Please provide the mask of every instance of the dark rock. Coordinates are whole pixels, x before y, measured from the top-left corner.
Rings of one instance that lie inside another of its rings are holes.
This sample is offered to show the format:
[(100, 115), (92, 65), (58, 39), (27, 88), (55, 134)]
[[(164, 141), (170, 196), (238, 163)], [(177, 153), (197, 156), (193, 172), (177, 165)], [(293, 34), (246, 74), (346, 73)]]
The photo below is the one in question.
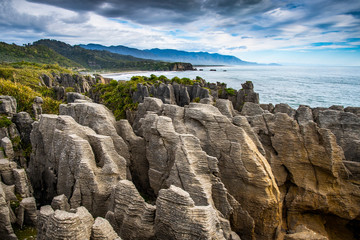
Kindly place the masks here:
[(48, 75), (44, 74), (40, 77), (41, 79), (47, 87), (52, 88), (53, 86), (53, 81)]
[(25, 112), (22, 112), (15, 114), (12, 120), (15, 123), (18, 130), (20, 134), (22, 143), (27, 146), (31, 144), (30, 138), (30, 134), (32, 130), (32, 123), (34, 122), (29, 113)]
[(254, 103), (259, 104), (259, 94), (253, 91), (254, 87), (252, 81), (248, 81), (243, 84), (242, 85), (242, 89), (237, 92), (236, 97), (236, 101), (234, 105), (235, 109), (239, 111), (241, 111), (243, 106), (245, 102), (250, 102)]
[(72, 103), (76, 101), (77, 99), (81, 100), (85, 100), (91, 102), (93, 101), (89, 98), (79, 93), (73, 92), (68, 92), (66, 93), (67, 103)]
[(57, 86), (53, 87), (55, 94), (57, 100), (61, 100), (65, 99), (65, 92), (66, 92), (64, 87), (60, 86)]
[(358, 116), (359, 118), (360, 116), (360, 107), (347, 107), (343, 110), (346, 112), (350, 112)]
[(338, 105), (331, 105), (333, 106), (329, 107), (329, 109), (339, 111), (344, 111), (344, 106)]

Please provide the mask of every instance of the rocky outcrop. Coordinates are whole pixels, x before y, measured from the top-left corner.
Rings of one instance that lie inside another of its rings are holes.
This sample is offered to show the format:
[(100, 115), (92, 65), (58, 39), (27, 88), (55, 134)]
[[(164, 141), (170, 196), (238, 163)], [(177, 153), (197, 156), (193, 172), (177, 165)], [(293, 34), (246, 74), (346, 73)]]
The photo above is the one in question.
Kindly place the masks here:
[(95, 216), (105, 216), (110, 202), (109, 198), (112, 190), (112, 186), (120, 179), (125, 179), (127, 174), (126, 160), (117, 153), (111, 136), (98, 135), (94, 130), (79, 124), (70, 116), (43, 115), (38, 122), (33, 123), (33, 130), (31, 134), (31, 139), (33, 150), (28, 170), (29, 176), (33, 185), (36, 199), (38, 199), (42, 205), (50, 203), (54, 196), (63, 194), (70, 199), (70, 204), (72, 208), (84, 206)]
[(106, 219), (99, 217), (98, 216), (95, 220), (94, 224), (92, 225), (92, 229), (91, 240), (121, 240), (121, 239), (116, 233), (113, 229), (112, 227)]
[(352, 112), (347, 112), (328, 109), (330, 110), (321, 110), (316, 113), (316, 121), (320, 127), (330, 129), (336, 137), (337, 142), (342, 148), (348, 161), (353, 161), (360, 162), (360, 117)]
[(106, 215), (106, 217), (114, 228), (115, 231), (124, 239), (153, 239), (155, 234), (154, 227), (155, 211), (156, 207), (145, 202), (138, 192), (133, 183), (127, 180), (121, 180), (115, 187), (113, 199), (114, 199), (113, 206)]
[(251, 102), (257, 104), (259, 104), (259, 94), (255, 92), (254, 91), (254, 87), (252, 82), (250, 81), (248, 81), (243, 84), (242, 85), (242, 89), (239, 90), (236, 95), (236, 101), (234, 105), (236, 110), (241, 110), (245, 102)]
[(34, 115), (35, 117), (35, 119), (39, 119), (39, 115), (43, 114), (42, 113), (42, 109), (43, 99), (40, 97), (36, 97), (34, 100), (34, 102), (32, 106)]
[(15, 98), (11, 96), (8, 96), (0, 95), (0, 114), (4, 114), (9, 116), (11, 117), (16, 113), (17, 103)]
[(60, 110), (59, 108), (60, 115), (66, 115), (70, 116), (78, 123), (84, 126), (87, 126), (94, 130), (98, 134), (108, 136), (110, 136), (114, 144), (116, 150), (118, 154), (123, 157), (129, 162), (130, 157), (128, 147), (124, 140), (118, 135), (115, 126), (116, 122), (114, 117), (111, 111), (104, 106), (99, 104), (91, 103), (87, 101), (83, 100), (76, 100), (75, 103), (65, 104), (60, 105)]
[(38, 227), (39, 231), (38, 232), (37, 239), (41, 240), (50, 239), (58, 240), (63, 239), (68, 239), (89, 240), (91, 235), (92, 226), (94, 222), (94, 219), (85, 207), (79, 207), (72, 212), (68, 212), (60, 210), (55, 211), (49, 206), (44, 206), (40, 208), (39, 218), (40, 218)]
[[(173, 120), (167, 117), (159, 116), (150, 113), (145, 115), (141, 123), (141, 133), (145, 138), (147, 145), (147, 158), (149, 162), (149, 175), (150, 185), (157, 195), (161, 189), (174, 185), (183, 189), (189, 193), (196, 206), (211, 206), (215, 209), (222, 210), (222, 214), (232, 220), (231, 224), (235, 225), (237, 229), (247, 229), (242, 234), (252, 238), (273, 238), (280, 224), (281, 211), (279, 200), (279, 193), (269, 165), (245, 131), (231, 123), (229, 119), (220, 113), (217, 108), (210, 105), (190, 103), (183, 113), (183, 118), (176, 118), (177, 114), (167, 114), (172, 109), (166, 105), (161, 106), (155, 99), (146, 98), (144, 103), (139, 105), (139, 110), (146, 112), (143, 107), (147, 106), (148, 110), (152, 109), (161, 114), (162, 110), (156, 110), (151, 106), (157, 106), (163, 110), (164, 115), (175, 116)], [(223, 195), (222, 203), (216, 206), (214, 199), (218, 197), (212, 193), (222, 185), (221, 193)], [(241, 194), (243, 187), (258, 194), (251, 195)], [(175, 131), (172, 121), (176, 122), (177, 129), (185, 132), (180, 134)], [(254, 206), (259, 204), (264, 206), (259, 210)], [(226, 191), (230, 191), (227, 198)], [(216, 177), (219, 171), (220, 178)]]
[(66, 96), (67, 103), (71, 103), (76, 102), (74, 101), (78, 99), (81, 100), (86, 100), (90, 102), (91, 102), (91, 99), (79, 93), (73, 92), (68, 92), (67, 91)]
[(307, 226), (308, 228), (325, 236), (330, 236), (332, 231), (331, 228), (326, 228), (323, 223), (328, 215), (333, 215), (340, 219), (346, 219), (346, 224), (360, 216), (358, 210), (360, 206), (360, 194), (357, 186), (347, 181), (348, 173), (343, 163), (344, 157), (342, 150), (337, 144), (335, 137), (328, 129), (319, 128), (313, 121), (300, 121), (300, 125), (285, 113), (278, 113), (274, 114), (265, 114), (247, 118), (256, 133), (257, 132), (266, 152), (266, 157), (270, 164), (280, 190), (283, 203), (283, 210), (285, 218), (283, 222), (287, 224), (286, 228), (292, 230), (301, 225)]
[(195, 70), (192, 65), (193, 64), (189, 63), (176, 62), (171, 65), (171, 67), (170, 71), (180, 71)]

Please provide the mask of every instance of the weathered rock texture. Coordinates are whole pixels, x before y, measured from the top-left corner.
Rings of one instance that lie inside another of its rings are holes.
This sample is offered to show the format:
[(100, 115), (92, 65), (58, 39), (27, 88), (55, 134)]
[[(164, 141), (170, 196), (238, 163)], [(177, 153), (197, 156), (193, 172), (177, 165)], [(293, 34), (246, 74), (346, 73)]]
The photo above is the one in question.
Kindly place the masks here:
[(11, 96), (8, 96), (0, 95), (0, 114), (4, 114), (9, 116), (11, 117), (16, 113), (17, 103), (15, 98)]
[[(127, 120), (116, 121), (108, 109), (101, 105), (81, 100), (60, 107), (61, 116), (43, 115), (32, 125), (31, 140), (33, 152), (27, 171), (34, 187), (35, 197), (41, 205), (50, 204), (54, 207), (43, 206), (37, 219), (39, 239), (61, 239), (71, 235), (78, 239), (115, 239), (119, 236), (123, 239), (304, 239), (358, 239), (360, 235), (360, 177), (358, 147), (360, 127), (358, 109), (335, 106), (315, 109), (302, 105), (296, 110), (285, 104), (258, 104), (258, 96), (253, 90), (253, 85), (248, 82), (243, 85), (243, 90), (232, 92), (221, 84), (207, 84), (203, 83), (187, 86), (162, 82), (155, 86), (139, 85), (133, 98), (140, 102), (132, 127)], [(33, 212), (34, 204), (30, 188), (25, 187), (24, 171), (14, 169), (17, 164), (7, 159), (0, 159), (0, 170), (4, 195), (0, 193), (0, 213), (8, 216), (0, 226), (0, 230), (11, 236), (12, 232), (7, 227), (12, 220), (9, 207), (1, 203), (1, 195), (5, 202), (14, 198), (14, 191), (24, 195), (23, 212)], [(34, 219), (32, 213), (23, 219), (20, 214), (17, 221)], [(191, 102), (201, 96), (200, 103)]]
[[(220, 105), (224, 103), (219, 99), (226, 99), (232, 102), (233, 108), (240, 111), (245, 103), (248, 102), (259, 104), (259, 94), (253, 91), (253, 82), (249, 81), (242, 85), (243, 89), (238, 91), (234, 89), (229, 90), (225, 83), (208, 83), (201, 79), (197, 80), (200, 81), (190, 85), (180, 84), (175, 81), (171, 83), (168, 81), (163, 81), (159, 80), (158, 84), (151, 85), (138, 83), (137, 86), (136, 91), (132, 93), (132, 98), (134, 102), (142, 103), (146, 97), (150, 96), (161, 99), (163, 103), (170, 104), (175, 104), (182, 107), (189, 104), (191, 102), (199, 102), (199, 101), (211, 103), (214, 101), (220, 100)], [(96, 102), (99, 100), (94, 96)], [(220, 108), (225, 110), (223, 107)]]
[(107, 206), (113, 185), (119, 180), (126, 178), (126, 160), (117, 153), (111, 136), (97, 135), (93, 129), (78, 124), (72, 117), (68, 116), (42, 115), (39, 122), (34, 123), (31, 135), (31, 140), (33, 148), (33, 152), (28, 171), (31, 180), (35, 191), (35, 197), (43, 204), (50, 204), (53, 197), (59, 195), (63, 194), (70, 199), (70, 204), (72, 208), (84, 206), (95, 216), (104, 216), (107, 210)]

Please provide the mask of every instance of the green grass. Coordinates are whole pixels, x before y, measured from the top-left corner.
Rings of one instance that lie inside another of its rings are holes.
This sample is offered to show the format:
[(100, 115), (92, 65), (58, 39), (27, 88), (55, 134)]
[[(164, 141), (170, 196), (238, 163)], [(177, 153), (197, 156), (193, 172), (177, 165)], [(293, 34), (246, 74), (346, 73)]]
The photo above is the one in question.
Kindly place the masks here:
[(23, 226), (23, 228), (21, 228), (16, 224), (14, 224), (13, 227), (15, 235), (17, 236), (19, 240), (25, 240), (36, 239), (37, 233), (37, 229), (35, 227), (27, 226)]

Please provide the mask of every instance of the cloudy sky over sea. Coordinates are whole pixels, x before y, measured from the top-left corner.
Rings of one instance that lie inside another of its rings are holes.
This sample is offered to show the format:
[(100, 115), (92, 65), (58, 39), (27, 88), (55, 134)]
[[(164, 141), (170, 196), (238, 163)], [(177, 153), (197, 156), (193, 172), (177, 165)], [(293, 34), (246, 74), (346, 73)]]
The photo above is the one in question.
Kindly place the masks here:
[(150, 0), (0, 0), (0, 40), (9, 43), (24, 44), (43, 38), (56, 39), (70, 44), (95, 43), (106, 45), (123, 45), (142, 49), (157, 48), (165, 48), (192, 51), (205, 51), (236, 56), (244, 60), (265, 63), (338, 65), (360, 65), (360, 0), (304, 0), (300, 1), (278, 0), (185, 0), (178, 1)]

